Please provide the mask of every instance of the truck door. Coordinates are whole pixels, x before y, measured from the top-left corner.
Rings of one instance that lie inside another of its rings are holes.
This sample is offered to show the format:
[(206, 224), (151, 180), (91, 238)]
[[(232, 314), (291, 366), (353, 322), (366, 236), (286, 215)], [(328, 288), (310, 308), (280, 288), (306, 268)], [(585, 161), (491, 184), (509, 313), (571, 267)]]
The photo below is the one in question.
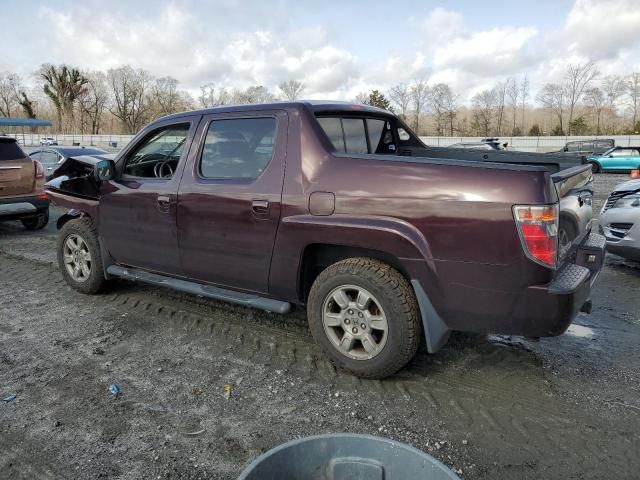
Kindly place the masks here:
[(149, 131), (133, 140), (116, 160), (118, 173), (116, 180), (101, 183), (99, 210), (100, 234), (105, 247), (117, 263), (171, 275), (180, 275), (176, 218), (176, 205), (178, 184), (200, 116), (196, 115), (172, 120), (157, 124)]
[(280, 215), (285, 163), (288, 117), (284, 111), (239, 112), (204, 116), (196, 136), (201, 142), (198, 148), (193, 148), (189, 163), (181, 181), (178, 194), (178, 231), (181, 267), (187, 277), (221, 286), (263, 293), (268, 293), (268, 278), (274, 242)]

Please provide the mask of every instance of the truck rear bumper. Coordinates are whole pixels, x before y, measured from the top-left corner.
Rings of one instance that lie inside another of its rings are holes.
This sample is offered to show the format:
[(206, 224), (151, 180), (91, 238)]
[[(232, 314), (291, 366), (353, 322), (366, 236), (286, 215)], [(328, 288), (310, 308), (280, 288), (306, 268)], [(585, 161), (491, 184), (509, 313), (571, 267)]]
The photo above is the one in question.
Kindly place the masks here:
[(540, 337), (545, 336), (555, 336), (564, 333), (581, 309), (590, 299), (591, 289), (597, 278), (602, 267), (606, 250), (605, 246), (606, 242), (605, 237), (596, 233), (590, 233), (582, 244), (578, 246), (570, 262), (565, 263), (559, 270), (550, 284), (533, 286), (529, 286), (514, 309), (512, 318), (505, 324), (505, 331), (495, 332), (500, 333)]

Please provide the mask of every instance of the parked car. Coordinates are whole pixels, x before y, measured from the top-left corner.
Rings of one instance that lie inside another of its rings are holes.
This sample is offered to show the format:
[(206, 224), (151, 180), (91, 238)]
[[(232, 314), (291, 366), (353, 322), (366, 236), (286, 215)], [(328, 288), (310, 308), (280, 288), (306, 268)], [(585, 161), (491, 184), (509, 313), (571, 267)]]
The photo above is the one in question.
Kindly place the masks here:
[(108, 153), (105, 150), (95, 147), (75, 146), (71, 147), (49, 146), (51, 147), (42, 148), (32, 151), (29, 155), (32, 159), (40, 161), (44, 168), (47, 180), (53, 179), (53, 173), (57, 167), (67, 159), (67, 158), (80, 155), (99, 155)]
[(591, 139), (587, 140), (568, 141), (560, 152), (566, 152), (575, 154), (586, 155), (601, 154), (615, 147), (615, 139)]
[(49, 199), (44, 190), (45, 177), (42, 165), (36, 160), (30, 159), (22, 150), (14, 138), (10, 137), (0, 136), (0, 220), (20, 220), (24, 227), (29, 230), (35, 230), (43, 228), (47, 225), (49, 217)]
[[(539, 155), (540, 164), (509, 164), (507, 151), (499, 163), (450, 159), (453, 149), (430, 149), (396, 116), (376, 107), (325, 102), (285, 103), (221, 107), (166, 116), (147, 126), (113, 159), (91, 156), (72, 157), (61, 165), (47, 187), (56, 204), (72, 209), (59, 219), (58, 259), (62, 276), (77, 291), (97, 294), (109, 279), (118, 277), (153, 284), (280, 313), (288, 312), (294, 305), (306, 305), (311, 332), (330, 358), (344, 369), (366, 378), (386, 377), (404, 366), (414, 355), (423, 337), (429, 352), (436, 352), (446, 341), (451, 330), (549, 337), (564, 332), (580, 309), (589, 310), (591, 288), (603, 262), (605, 239), (585, 224), (565, 251), (558, 249), (559, 201), (582, 190), (592, 179), (590, 166), (580, 165), (554, 174), (545, 166), (550, 157)], [(441, 150), (447, 158), (432, 156)], [(165, 144), (176, 145), (168, 153)]]
[(603, 228), (607, 242), (607, 249), (611, 252), (630, 259), (640, 261), (640, 180), (636, 179), (617, 185), (608, 198), (601, 212), (600, 223)]
[(58, 145), (58, 140), (52, 137), (42, 137), (40, 140), (40, 145), (43, 146), (47, 146)]
[(594, 155), (587, 157), (587, 161), (592, 165), (594, 173), (603, 172), (614, 172), (629, 171), (640, 168), (640, 147), (616, 147), (607, 151), (601, 155)]

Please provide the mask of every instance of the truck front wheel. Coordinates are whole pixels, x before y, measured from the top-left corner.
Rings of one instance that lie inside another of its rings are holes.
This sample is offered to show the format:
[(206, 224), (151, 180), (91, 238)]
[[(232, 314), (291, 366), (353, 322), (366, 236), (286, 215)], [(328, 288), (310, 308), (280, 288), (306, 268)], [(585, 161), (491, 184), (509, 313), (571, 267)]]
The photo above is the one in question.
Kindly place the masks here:
[(420, 341), (421, 329), (418, 306), (412, 289), (407, 281), (399, 272), (383, 262), (368, 258), (350, 258), (333, 264), (320, 273), (311, 287), (307, 306), (310, 328), (313, 336), (330, 358), (340, 367), (360, 377), (367, 378), (383, 378), (396, 372), (410, 361), (417, 351)]
[(97, 233), (93, 224), (89, 218), (82, 217), (71, 220), (64, 224), (59, 233), (57, 245), (57, 257), (60, 270), (65, 281), (76, 290), (83, 293), (92, 294), (99, 292), (106, 283)]

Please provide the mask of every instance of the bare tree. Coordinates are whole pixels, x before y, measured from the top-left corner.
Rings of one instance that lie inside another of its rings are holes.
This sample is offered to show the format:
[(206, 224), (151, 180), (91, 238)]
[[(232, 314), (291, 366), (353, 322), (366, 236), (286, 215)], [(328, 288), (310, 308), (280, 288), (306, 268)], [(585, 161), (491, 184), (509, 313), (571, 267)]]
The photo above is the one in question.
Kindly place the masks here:
[(509, 103), (511, 107), (512, 111), (512, 123), (511, 134), (514, 135), (516, 131), (517, 123), (517, 119), (518, 101), (520, 94), (520, 89), (517, 81), (514, 77), (506, 81), (507, 85), (506, 93), (509, 99)]
[(521, 127), (522, 131), (525, 131), (525, 111), (528, 97), (529, 93), (529, 88), (530, 84), (527, 75), (525, 74), (523, 79), (520, 85), (520, 91), (521, 111), (522, 115), (521, 122)]
[[(43, 64), (39, 71), (39, 76), (44, 80), (43, 91), (49, 98), (53, 104), (56, 110), (58, 123), (58, 127), (64, 131), (73, 127), (75, 106), (80, 97), (84, 95), (86, 91), (87, 78), (78, 69), (64, 65), (56, 66), (48, 64)], [(66, 125), (62, 123), (66, 119)]]
[(20, 93), (22, 89), (20, 77), (16, 74), (6, 71), (1, 73), (0, 74), (0, 114), (5, 117), (11, 117), (14, 110), (18, 107), (20, 98)]
[(417, 79), (419, 80), (414, 80), (410, 88), (411, 102), (414, 109), (415, 117), (414, 127), (416, 134), (419, 134), (420, 116), (427, 104), (429, 96), (429, 87), (424, 79)]
[(274, 100), (274, 95), (265, 87), (261, 85), (257, 85), (255, 86), (251, 86), (244, 90), (234, 89), (231, 95), (231, 103), (237, 103), (241, 104), (244, 103), (248, 104), (269, 102)]
[(496, 133), (501, 136), (502, 132), (502, 127), (504, 118), (504, 114), (508, 84), (508, 80), (504, 82), (499, 82), (497, 86), (494, 88), (497, 105), (496, 113), (497, 117)]
[(149, 93), (152, 77), (148, 72), (142, 69), (134, 70), (130, 65), (125, 65), (115, 69), (110, 69), (107, 73), (108, 82), (113, 96), (113, 104), (110, 109), (111, 113), (120, 120), (125, 131), (132, 134), (136, 132), (147, 122), (151, 106), (151, 101)]
[(151, 93), (155, 106), (155, 113), (159, 116), (175, 113), (181, 110), (181, 98), (178, 89), (179, 81), (172, 77), (168, 76), (155, 79), (151, 86)]
[(564, 115), (567, 107), (566, 90), (562, 85), (551, 83), (546, 83), (537, 95), (537, 100), (554, 115), (557, 115), (559, 130), (564, 133)]
[(216, 89), (214, 83), (210, 83), (200, 87), (201, 93), (198, 99), (201, 106), (205, 108), (210, 108), (230, 103), (230, 94), (224, 87)]
[(475, 94), (472, 98), (472, 104), (474, 121), (484, 136), (490, 135), (493, 121), (498, 106), (497, 89), (488, 90), (488, 89)]
[(369, 100), (369, 93), (365, 92), (359, 92), (354, 99), (354, 103), (359, 104), (364, 104), (364, 105), (368, 104)]
[(596, 65), (592, 62), (588, 62), (584, 64), (573, 64), (569, 65), (565, 78), (564, 89), (569, 111), (568, 126), (568, 135), (571, 135), (571, 128), (575, 107), (581, 98), (584, 91), (587, 86), (599, 73)]
[(640, 108), (640, 72), (633, 72), (627, 80), (627, 94), (629, 97), (629, 104), (631, 108), (631, 131), (634, 132), (636, 128), (636, 123), (638, 120), (638, 108)]
[(629, 98), (629, 103), (631, 108), (632, 114), (632, 122), (631, 131), (634, 132), (636, 128), (636, 123), (638, 119), (638, 113), (640, 105), (640, 72), (633, 72), (629, 77), (627, 81), (627, 94)]
[(290, 101), (295, 101), (299, 99), (303, 92), (305, 88), (304, 83), (293, 79), (288, 80), (279, 84), (279, 88), (285, 98)]
[(615, 75), (611, 75), (604, 78), (602, 82), (602, 89), (605, 96), (607, 111), (608, 109), (609, 125), (611, 128), (611, 133), (615, 133), (615, 118), (617, 115), (617, 109), (621, 98), (624, 95), (626, 87), (625, 81), (622, 76)]
[(596, 135), (600, 135), (601, 115), (605, 107), (605, 96), (600, 88), (596, 87), (593, 87), (585, 90), (584, 97), (586, 103), (596, 118)]
[(100, 129), (102, 116), (105, 110), (110, 97), (108, 88), (106, 75), (102, 72), (98, 71), (86, 72), (84, 74), (87, 80), (86, 88), (79, 99), (79, 103), (81, 111), (88, 116), (91, 126), (91, 134), (100, 134)]
[(410, 87), (405, 83), (401, 83), (391, 88), (388, 93), (388, 96), (393, 103), (398, 107), (399, 111), (399, 116), (405, 121), (411, 99), (411, 94)]
[[(21, 91), (20, 94), (19, 104), (27, 118), (34, 119), (36, 118), (35, 108), (35, 104), (34, 100), (30, 99), (25, 91)], [(35, 127), (32, 127), (32, 131), (35, 131)]]
[(453, 132), (454, 128), (453, 124), (457, 113), (457, 97), (452, 91), (448, 85), (443, 83), (435, 84), (430, 90), (429, 101), (431, 109), (434, 113), (436, 122), (436, 127), (437, 135), (444, 135), (448, 129), (449, 135), (453, 137)]

